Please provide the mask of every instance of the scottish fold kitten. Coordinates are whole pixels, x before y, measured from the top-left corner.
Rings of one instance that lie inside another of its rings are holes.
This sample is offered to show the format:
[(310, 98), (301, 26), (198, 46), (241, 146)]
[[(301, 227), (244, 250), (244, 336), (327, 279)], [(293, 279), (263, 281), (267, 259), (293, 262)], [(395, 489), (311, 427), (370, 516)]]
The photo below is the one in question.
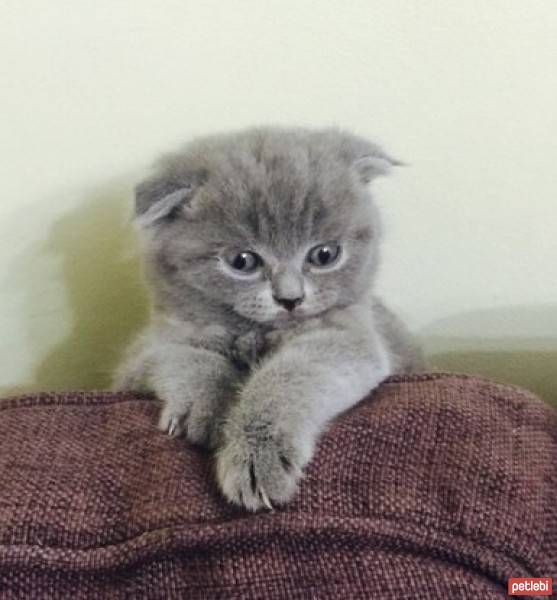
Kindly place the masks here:
[(355, 404), (389, 375), (421, 368), (421, 353), (397, 318), (373, 295), (373, 283), (379, 262), (380, 222), (368, 188), (374, 178), (387, 173), (396, 162), (375, 145), (359, 137), (334, 129), (319, 130), (263, 128), (198, 140), (163, 158), (151, 178), (136, 187), (136, 219), (142, 233), (147, 271), (154, 297), (153, 322), (132, 347), (116, 378), (117, 389), (151, 389), (163, 403), (159, 427), (173, 436), (183, 433), (191, 442), (203, 444), (215, 450), (217, 483), (228, 500), (252, 510), (286, 502), (293, 496), (305, 465), (311, 460), (319, 435), (334, 417)]

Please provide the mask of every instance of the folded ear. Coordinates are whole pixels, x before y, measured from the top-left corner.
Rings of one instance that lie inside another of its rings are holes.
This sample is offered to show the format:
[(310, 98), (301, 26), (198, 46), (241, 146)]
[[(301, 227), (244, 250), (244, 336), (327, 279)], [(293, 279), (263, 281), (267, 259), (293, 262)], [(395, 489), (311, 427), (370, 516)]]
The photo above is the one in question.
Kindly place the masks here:
[(361, 156), (354, 161), (353, 165), (360, 178), (363, 183), (367, 184), (377, 177), (387, 175), (391, 172), (392, 168), (396, 166), (403, 166), (403, 163), (388, 156), (380, 151), (377, 153)]
[(403, 163), (393, 158), (384, 152), (381, 147), (365, 138), (343, 131), (336, 130), (336, 137), (342, 159), (349, 167), (353, 168), (356, 173), (359, 177), (362, 183), (367, 184), (377, 177), (389, 174), (393, 167), (405, 165)]
[(165, 174), (149, 179), (137, 185), (135, 189), (135, 213), (137, 222), (143, 226), (151, 226), (173, 218), (190, 206), (195, 194), (206, 178), (205, 173), (197, 173), (186, 176), (182, 176), (178, 178)]

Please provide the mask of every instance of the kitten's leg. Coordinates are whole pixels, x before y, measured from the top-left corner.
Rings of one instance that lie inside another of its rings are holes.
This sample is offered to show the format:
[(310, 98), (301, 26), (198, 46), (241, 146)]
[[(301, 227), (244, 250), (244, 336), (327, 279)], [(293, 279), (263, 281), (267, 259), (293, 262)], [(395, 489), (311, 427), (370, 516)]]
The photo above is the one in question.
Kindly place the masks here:
[(216, 423), (221, 416), (225, 406), (230, 400), (233, 394), (237, 374), (227, 359), (218, 353), (202, 348), (191, 347), (185, 344), (168, 344), (158, 349), (155, 365), (149, 378), (149, 386), (164, 403), (159, 420), (159, 428), (172, 436), (179, 435), (185, 428), (188, 439), (192, 442), (212, 446), (216, 444)]
[(224, 404), (229, 401), (234, 392), (233, 387), (237, 375), (234, 369), (222, 355), (207, 349), (191, 347), (186, 343), (159, 343), (156, 338), (145, 336), (133, 344), (124, 363), (117, 371), (112, 389), (116, 391), (132, 390), (139, 391), (149, 390), (155, 393), (163, 405), (159, 419), (159, 428), (172, 436), (180, 435), (186, 428), (188, 439), (193, 442), (208, 445), (216, 445), (217, 420), (224, 410)]
[(115, 374), (111, 388), (114, 392), (123, 391), (140, 391), (145, 390), (147, 377), (150, 370), (152, 359), (149, 352), (149, 348), (144, 337), (140, 336), (132, 345), (128, 351), (124, 362), (120, 365)]
[(253, 510), (275, 503), (283, 503), (289, 500), (295, 492), (302, 469), (311, 459), (318, 436), (330, 419), (355, 404), (390, 374), (389, 358), (379, 339), (372, 335), (330, 328), (304, 333), (288, 342), (255, 371), (242, 390), (237, 403), (232, 408), (223, 429), (223, 442), (217, 456), (217, 478), (224, 495), (231, 501)]

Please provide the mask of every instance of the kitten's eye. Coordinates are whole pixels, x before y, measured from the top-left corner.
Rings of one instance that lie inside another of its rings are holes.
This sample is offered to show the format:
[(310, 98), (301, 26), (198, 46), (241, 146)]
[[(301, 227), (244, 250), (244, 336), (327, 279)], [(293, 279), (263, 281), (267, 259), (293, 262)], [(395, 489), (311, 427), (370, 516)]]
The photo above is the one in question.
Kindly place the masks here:
[(243, 252), (231, 257), (228, 261), (229, 265), (234, 269), (240, 272), (248, 274), (249, 273), (253, 273), (262, 263), (261, 258), (256, 254), (252, 252)]
[(339, 257), (341, 252), (341, 246), (335, 243), (330, 243), (317, 246), (310, 250), (307, 260), (313, 265), (317, 267), (328, 267), (335, 263)]

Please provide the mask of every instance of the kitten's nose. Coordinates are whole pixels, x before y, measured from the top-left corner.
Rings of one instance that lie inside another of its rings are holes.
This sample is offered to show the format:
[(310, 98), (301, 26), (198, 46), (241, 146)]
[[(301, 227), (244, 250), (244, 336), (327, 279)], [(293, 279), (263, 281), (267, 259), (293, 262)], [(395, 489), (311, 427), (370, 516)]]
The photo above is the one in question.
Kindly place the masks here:
[(271, 281), (272, 294), (275, 302), (291, 312), (304, 300), (304, 283), (302, 274), (297, 268), (287, 264), (279, 264), (273, 271)]
[(273, 295), (273, 299), (279, 304), (291, 312), (295, 309), (295, 307), (302, 303), (304, 298), (303, 296), (292, 298), (280, 298)]

